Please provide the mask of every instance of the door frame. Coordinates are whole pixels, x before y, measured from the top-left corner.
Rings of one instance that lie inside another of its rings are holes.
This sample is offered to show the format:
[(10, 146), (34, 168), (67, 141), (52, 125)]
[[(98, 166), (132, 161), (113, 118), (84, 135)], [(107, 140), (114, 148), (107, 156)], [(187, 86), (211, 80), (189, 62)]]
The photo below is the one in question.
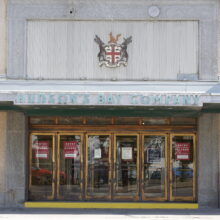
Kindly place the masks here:
[[(113, 150), (114, 150), (113, 157), (113, 185), (112, 183), (113, 191), (113, 200), (117, 200), (132, 199), (129, 201), (136, 201), (140, 200), (140, 174), (139, 176), (140, 169), (139, 171), (140, 163), (140, 148), (139, 150), (140, 143), (139, 139), (140, 135), (140, 133), (136, 132), (135, 134), (134, 132), (128, 133), (129, 132), (125, 133), (115, 132), (113, 134), (114, 139), (114, 143)], [(116, 137), (119, 136), (136, 136), (137, 140), (136, 139), (137, 149), (137, 157), (136, 166), (137, 184), (137, 191), (135, 197), (131, 195), (132, 196), (123, 196), (115, 194), (116, 184), (116, 164), (117, 146), (117, 142)]]
[[(52, 185), (52, 194), (44, 200), (52, 200), (59, 199), (59, 185), (60, 155), (60, 136), (65, 135), (79, 135), (81, 138), (81, 151), (80, 160), (81, 172), (80, 170), (81, 178), (80, 186), (81, 188), (81, 200), (88, 199), (101, 199), (104, 197), (95, 197), (87, 195), (88, 161), (88, 135), (107, 135), (110, 137), (109, 162), (110, 163), (109, 170), (109, 189), (110, 191), (108, 196), (103, 199), (108, 200), (119, 200), (140, 201), (188, 201), (195, 202), (197, 197), (197, 160), (197, 144), (196, 140), (197, 134), (194, 132), (188, 132), (186, 133), (166, 131), (157, 132), (131, 131), (125, 132), (114, 130), (110, 130), (105, 132), (93, 130), (90, 133), (85, 127), (85, 130), (75, 131), (68, 131), (46, 130), (41, 132), (32, 130), (29, 133), (29, 144), (28, 148), (29, 154), (28, 158), (29, 162), (28, 190), (31, 188), (32, 176), (32, 135), (48, 136), (52, 137)], [(150, 198), (144, 197), (143, 187), (142, 183), (144, 178), (143, 174), (144, 170), (143, 163), (144, 137), (147, 135), (158, 135), (165, 136), (166, 141), (165, 152), (166, 168), (165, 189), (165, 198)], [(172, 177), (172, 140), (173, 136), (189, 136), (193, 137), (193, 169), (194, 173), (193, 178), (193, 196), (187, 197), (173, 196), (172, 191), (173, 186)], [(116, 137), (119, 136), (137, 136), (137, 191), (136, 196), (127, 196), (115, 195), (116, 179), (116, 153), (117, 148)]]
[[(196, 157), (197, 159), (196, 145), (197, 147), (196, 138), (196, 134), (194, 133), (170, 133), (170, 153), (169, 157), (170, 163), (170, 168), (169, 172), (170, 180), (169, 188), (170, 194), (170, 201), (188, 201), (195, 202), (196, 200), (196, 188), (197, 172), (196, 167), (197, 161)], [(173, 188), (173, 177), (172, 172), (173, 168), (172, 155), (172, 138), (175, 136), (189, 136), (193, 137), (193, 195), (191, 196), (181, 197), (183, 196), (173, 196), (172, 190)]]
[[(169, 142), (169, 134), (168, 134), (164, 132), (160, 132), (156, 133), (152, 132), (147, 132), (145, 133), (141, 133), (141, 140), (142, 142), (140, 146), (141, 148), (141, 153), (140, 157), (141, 163), (140, 162), (141, 181), (140, 189), (141, 187), (141, 200), (146, 201), (167, 201), (168, 199), (168, 169), (169, 171), (168, 163), (169, 159), (168, 157), (169, 145), (168, 140)], [(165, 144), (164, 148), (165, 160), (164, 168), (165, 172), (164, 191), (164, 197), (146, 197), (144, 194), (144, 140), (145, 136), (161, 136), (165, 137)]]
[(56, 153), (57, 153), (56, 156), (57, 165), (56, 176), (57, 177), (56, 180), (57, 184), (56, 185), (56, 195), (57, 199), (62, 199), (59, 192), (60, 192), (60, 174), (59, 176), (60, 170), (60, 147), (61, 149), (60, 142), (60, 136), (80, 136), (81, 140), (80, 149), (80, 185), (81, 193), (79, 197), (78, 196), (79, 200), (82, 200), (84, 192), (83, 194), (83, 190), (84, 175), (83, 171), (84, 169), (83, 162), (83, 155), (84, 137), (83, 133), (73, 132), (59, 132), (56, 134), (57, 140), (57, 149), (55, 149)]
[(28, 186), (28, 190), (30, 190), (32, 183), (32, 155), (32, 137), (33, 135), (44, 136), (52, 136), (52, 162), (51, 160), (52, 166), (52, 194), (45, 199), (46, 200), (54, 200), (55, 198), (55, 192), (56, 172), (55, 155), (55, 139), (56, 135), (55, 132), (36, 132), (31, 132), (29, 135), (29, 179), (28, 177), (29, 182)]
[[(94, 199), (94, 200), (98, 199), (102, 199), (111, 200), (112, 196), (112, 188), (111, 184), (112, 176), (112, 139), (112, 133), (108, 132), (100, 132), (96, 131), (98, 132), (89, 132), (84, 135), (86, 135), (85, 140), (85, 151), (84, 155), (85, 161), (85, 170), (84, 168), (85, 176), (85, 199)], [(109, 159), (108, 157), (109, 167), (108, 175), (109, 179), (109, 192), (107, 196), (99, 195), (96, 196), (88, 195), (88, 190), (87, 192), (88, 186), (88, 148), (89, 146), (88, 141), (88, 137), (91, 136), (109, 136)]]

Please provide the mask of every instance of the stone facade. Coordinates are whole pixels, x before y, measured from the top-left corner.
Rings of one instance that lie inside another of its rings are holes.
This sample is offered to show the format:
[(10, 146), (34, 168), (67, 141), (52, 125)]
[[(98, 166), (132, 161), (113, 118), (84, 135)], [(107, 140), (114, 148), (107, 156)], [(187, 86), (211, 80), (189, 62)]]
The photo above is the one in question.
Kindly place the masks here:
[(0, 0), (0, 49), (0, 77), (4, 76), (6, 73), (6, 25), (6, 16), (7, 4), (7, 0)]
[[(25, 78), (25, 60), (24, 56), (18, 56), (25, 53), (25, 48), (23, 43), (24, 37), (20, 31), (24, 26), (25, 19), (30, 18), (53, 18), (72, 19), (74, 15), (78, 19), (82, 18), (85, 19), (87, 15), (92, 19), (96, 19), (98, 14), (98, 18), (102, 18), (108, 15), (108, 18), (117, 17), (121, 19), (126, 17), (136, 19), (134, 9), (128, 4), (120, 4), (119, 8), (129, 7), (121, 12), (116, 8), (112, 15), (107, 7), (101, 6), (100, 1), (93, 1), (93, 4), (88, 1), (82, 1), (76, 5), (76, 11), (82, 14), (67, 14), (75, 5), (69, 4), (70, 1), (46, 0), (41, 1), (21, 0), (9, 0), (10, 5), (15, 7), (9, 8), (7, 16), (7, 12), (8, 0), (0, 0), (0, 77), (4, 78), (7, 73), (7, 68), (9, 68), (9, 77), (18, 79)], [(23, 203), (26, 199), (27, 179), (27, 158), (28, 158), (27, 145), (28, 139), (26, 121), (27, 119), (23, 113), (14, 111), (0, 111), (0, 153), (1, 157), (0, 168), (0, 207), (23, 207)], [(210, 207), (215, 208), (219, 208), (220, 194), (220, 177), (219, 173), (220, 169), (220, 140), (219, 136), (220, 132), (220, 114), (211, 114), (203, 113), (198, 118), (198, 139), (197, 147), (198, 151), (197, 160), (197, 170), (198, 202), (201, 208), (205, 208)], [(205, 48), (204, 53), (199, 55), (201, 59), (200, 66), (202, 70), (202, 79), (215, 80), (220, 73), (220, 11), (220, 1), (210, 1), (200, 0), (200, 7), (207, 10), (200, 11), (194, 7), (197, 17), (204, 20), (201, 24), (203, 28), (200, 33), (204, 37), (200, 46)], [(174, 18), (179, 19), (184, 16), (189, 19), (194, 11), (190, 11), (190, 6), (195, 4), (198, 0), (185, 1), (169, 0), (168, 2), (175, 5), (172, 10), (166, 10), (162, 17), (167, 16), (171, 19)], [(140, 16), (137, 18), (146, 19), (146, 15), (142, 8), (143, 3), (152, 4), (156, 1), (141, 1), (136, 6)], [(183, 10), (175, 10), (182, 2), (190, 5)], [(27, 4), (26, 11), (20, 11), (23, 3)], [(7, 35), (7, 22), (10, 23), (9, 35)], [(216, 19), (215, 15), (218, 15), (218, 25), (215, 26)], [(48, 13), (51, 3), (55, 5)], [(7, 36), (12, 40), (12, 42), (7, 42)], [(210, 14), (209, 11), (213, 12), (213, 7), (216, 14)], [(210, 73), (211, 77), (207, 77), (205, 73)], [(216, 44), (218, 44), (218, 57), (217, 55)], [(92, 11), (92, 7), (96, 7), (96, 11)], [(208, 38), (208, 45), (204, 42)], [(17, 55), (19, 61), (14, 59)], [(6, 62), (6, 57), (8, 57), (8, 65)], [(38, 4), (33, 5), (31, 4), (38, 2)], [(8, 47), (9, 54), (6, 52)], [(215, 6), (218, 2), (218, 8)], [(218, 37), (215, 35), (218, 31)], [(99, 7), (103, 7), (101, 11)], [(111, 6), (111, 1), (108, 2)], [(88, 3), (88, 8), (85, 7)], [(114, 1), (113, 8), (116, 1)]]
[(26, 162), (27, 158), (26, 141), (26, 135), (25, 137), (26, 128), (25, 117), (23, 113), (9, 111), (7, 112), (0, 112), (0, 124), (1, 128), (0, 139), (0, 151), (2, 159), (0, 165), (0, 205), (3, 207), (22, 207), (22, 205), (25, 200), (26, 178)]
[(220, 114), (202, 114), (198, 120), (197, 153), (197, 163), (198, 169), (197, 167), (198, 196), (198, 200), (200, 207), (208, 208), (206, 207), (218, 208), (219, 194), (219, 158), (220, 140), (219, 136), (220, 130)]

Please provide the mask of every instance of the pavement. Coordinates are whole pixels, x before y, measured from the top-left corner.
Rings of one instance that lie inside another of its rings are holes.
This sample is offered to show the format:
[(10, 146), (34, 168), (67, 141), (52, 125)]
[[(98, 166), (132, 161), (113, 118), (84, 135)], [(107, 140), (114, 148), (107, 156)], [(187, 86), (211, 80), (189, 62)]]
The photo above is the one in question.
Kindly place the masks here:
[(209, 209), (187, 210), (130, 210), (122, 209), (124, 210), (108, 209), (0, 209), (0, 220), (61, 220), (112, 220), (137, 219), (144, 220), (142, 219), (153, 220), (192, 220), (190, 219), (197, 220), (220, 220), (220, 209)]

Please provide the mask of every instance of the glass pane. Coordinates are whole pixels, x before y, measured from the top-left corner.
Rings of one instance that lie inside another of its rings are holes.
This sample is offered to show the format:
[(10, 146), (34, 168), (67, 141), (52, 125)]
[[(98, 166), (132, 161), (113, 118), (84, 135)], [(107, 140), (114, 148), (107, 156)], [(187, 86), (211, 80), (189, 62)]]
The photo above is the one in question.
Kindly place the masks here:
[(123, 117), (119, 117), (115, 118), (115, 124), (118, 125), (139, 125), (139, 118), (135, 118)]
[(59, 197), (68, 200), (78, 199), (81, 195), (81, 189), (80, 185), (81, 179), (80, 167), (81, 143), (81, 136), (77, 135), (64, 135), (60, 136), (60, 168), (59, 177), (60, 179)]
[(169, 124), (169, 122), (168, 118), (143, 118), (141, 124), (144, 125), (164, 125)]
[(55, 124), (56, 120), (56, 118), (54, 117), (30, 117), (30, 124), (36, 125), (40, 124), (38, 125), (50, 125)]
[(106, 118), (98, 117), (89, 117), (88, 119), (87, 117), (86, 124), (91, 125), (111, 125), (112, 123), (112, 118), (110, 118), (104, 117)]
[(138, 188), (137, 187), (137, 137), (135, 136), (117, 136), (116, 139), (116, 162), (115, 166), (116, 178), (116, 187), (115, 191), (117, 195), (136, 196)]
[(58, 124), (63, 125), (82, 125), (83, 123), (83, 118), (81, 117), (59, 117), (58, 120)]
[(165, 197), (165, 144), (166, 146), (165, 140), (166, 142), (165, 136), (145, 136), (144, 139), (144, 196), (147, 197)]
[(194, 161), (193, 160), (193, 153), (194, 155), (193, 148), (194, 145), (193, 140), (193, 136), (173, 136), (172, 141), (172, 165), (173, 163), (172, 171), (172, 175), (173, 185), (172, 194), (175, 198), (177, 196), (184, 197), (188, 196), (192, 197), (193, 195), (193, 178), (194, 174), (193, 165)]
[(110, 191), (109, 184), (109, 172), (110, 167), (109, 166), (110, 144), (110, 137), (107, 135), (89, 135), (88, 138), (88, 172), (87, 189), (87, 193), (88, 195), (97, 196), (104, 196), (109, 195)]
[(53, 174), (52, 157), (53, 153), (52, 151), (53, 137), (48, 135), (32, 135), (31, 144), (32, 155), (31, 162), (31, 182), (29, 192), (29, 199), (32, 200), (44, 200), (51, 199), (52, 193), (52, 184)]

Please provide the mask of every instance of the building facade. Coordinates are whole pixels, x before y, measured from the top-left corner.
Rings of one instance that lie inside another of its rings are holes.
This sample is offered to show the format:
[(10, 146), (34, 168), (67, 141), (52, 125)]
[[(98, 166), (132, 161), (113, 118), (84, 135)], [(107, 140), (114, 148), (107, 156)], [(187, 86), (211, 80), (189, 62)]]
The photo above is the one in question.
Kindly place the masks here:
[(2, 159), (0, 165), (0, 207), (33, 207), (41, 202), (66, 203), (82, 203), (88, 207), (95, 202), (101, 205), (110, 203), (114, 207), (124, 202), (145, 207), (152, 202), (159, 205), (174, 204), (189, 204), (189, 207), (219, 207), (220, 131), (220, 108), (219, 61), (219, 0), (160, 0), (156, 1), (148, 0), (96, 1), (82, 0), (0, 0), (0, 77), (0, 128), (0, 154)]

